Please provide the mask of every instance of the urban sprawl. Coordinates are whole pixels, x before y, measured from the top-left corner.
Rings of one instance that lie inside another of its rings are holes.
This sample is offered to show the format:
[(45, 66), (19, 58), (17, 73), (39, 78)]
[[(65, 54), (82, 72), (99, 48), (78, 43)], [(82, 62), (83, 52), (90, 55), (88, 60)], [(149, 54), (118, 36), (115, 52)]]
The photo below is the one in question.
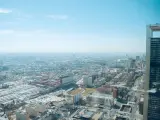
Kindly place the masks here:
[(144, 90), (144, 80), (146, 63), (144, 55), (131, 56), (129, 55), (120, 56), (104, 55), (71, 54), (57, 55), (29, 55), (10, 54), (6, 55), (1, 55), (0, 60), (0, 120), (136, 120), (142, 120), (143, 116)]

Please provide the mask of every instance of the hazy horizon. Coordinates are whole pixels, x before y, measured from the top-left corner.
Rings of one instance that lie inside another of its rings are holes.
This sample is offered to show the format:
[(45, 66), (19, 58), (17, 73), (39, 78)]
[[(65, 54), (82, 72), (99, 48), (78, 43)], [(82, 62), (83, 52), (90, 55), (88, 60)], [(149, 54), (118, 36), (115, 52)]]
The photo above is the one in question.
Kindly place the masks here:
[(147, 54), (144, 52), (0, 52), (0, 54)]

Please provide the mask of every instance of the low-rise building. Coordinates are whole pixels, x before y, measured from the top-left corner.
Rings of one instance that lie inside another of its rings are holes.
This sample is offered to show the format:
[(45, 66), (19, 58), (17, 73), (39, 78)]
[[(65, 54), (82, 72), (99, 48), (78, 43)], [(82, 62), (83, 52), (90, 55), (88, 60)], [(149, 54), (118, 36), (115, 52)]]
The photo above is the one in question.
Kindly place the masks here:
[(118, 112), (122, 115), (126, 116), (130, 116), (130, 115), (132, 111), (132, 107), (131, 106), (127, 104), (123, 104)]
[(103, 112), (99, 112), (95, 114), (94, 114), (92, 118), (92, 120), (102, 120), (103, 118)]
[(113, 99), (112, 95), (103, 94), (97, 93), (93, 93), (93, 94), (88, 96), (87, 99), (88, 103), (93, 104), (99, 104), (109, 106), (109, 107), (113, 105), (114, 103), (114, 97)]
[(81, 119), (90, 120), (94, 114), (94, 112), (86, 110), (87, 109), (84, 109), (80, 111), (79, 114), (79, 115)]
[(41, 113), (45, 112), (46, 110), (46, 106), (44, 104), (40, 104), (36, 103), (34, 104), (30, 104), (27, 106), (26, 107), (26, 111), (29, 115), (30, 116), (37, 116)]
[(29, 118), (29, 114), (25, 111), (17, 111), (16, 114), (16, 120), (31, 120)]
[(83, 89), (79, 88), (75, 90), (73, 90), (68, 92), (68, 94), (70, 97), (73, 103), (74, 104), (78, 103), (82, 97), (82, 92), (85, 90)]

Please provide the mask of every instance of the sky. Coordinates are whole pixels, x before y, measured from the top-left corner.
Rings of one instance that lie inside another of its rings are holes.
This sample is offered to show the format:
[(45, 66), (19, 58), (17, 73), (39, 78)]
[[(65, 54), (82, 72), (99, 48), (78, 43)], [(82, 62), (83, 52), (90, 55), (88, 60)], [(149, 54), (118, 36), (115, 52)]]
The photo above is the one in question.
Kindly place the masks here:
[(0, 0), (0, 52), (75, 52), (132, 52), (145, 52), (146, 48), (146, 25), (151, 24), (160, 23), (160, 1), (158, 0)]

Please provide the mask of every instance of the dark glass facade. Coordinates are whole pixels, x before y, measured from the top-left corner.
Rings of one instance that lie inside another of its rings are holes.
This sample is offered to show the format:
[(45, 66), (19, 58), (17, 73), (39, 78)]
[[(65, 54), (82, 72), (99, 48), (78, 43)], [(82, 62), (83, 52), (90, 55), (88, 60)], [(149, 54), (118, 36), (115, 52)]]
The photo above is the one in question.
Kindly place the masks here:
[(142, 116), (143, 114), (143, 108), (144, 102), (140, 102), (139, 105), (139, 112)]
[(149, 93), (148, 106), (148, 120), (160, 120), (160, 92), (158, 87), (157, 84), (160, 84), (160, 38), (151, 38), (150, 45), (150, 72), (149, 87), (150, 91), (152, 89), (156, 89), (156, 93)]

